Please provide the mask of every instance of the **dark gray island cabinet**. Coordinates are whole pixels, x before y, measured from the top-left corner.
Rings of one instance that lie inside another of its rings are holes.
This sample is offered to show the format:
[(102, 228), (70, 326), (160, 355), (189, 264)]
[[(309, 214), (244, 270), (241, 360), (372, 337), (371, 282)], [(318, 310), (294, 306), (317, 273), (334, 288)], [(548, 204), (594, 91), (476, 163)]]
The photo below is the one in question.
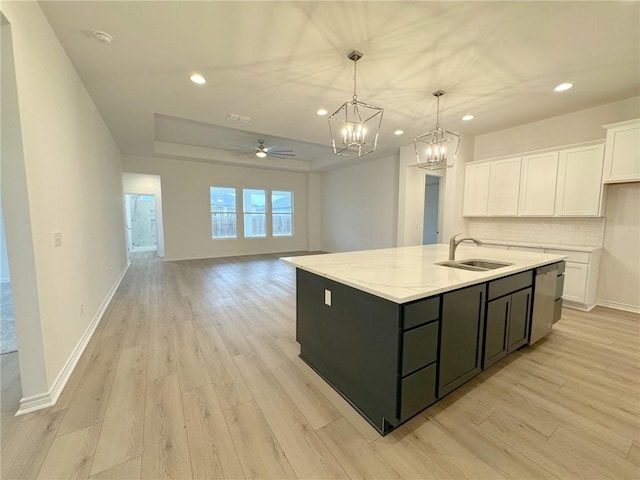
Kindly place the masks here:
[(486, 281), (404, 303), (398, 303), (297, 267), (297, 337), (301, 350), (300, 357), (340, 393), (383, 435), (420, 412), (511, 352), (527, 343), (533, 305), (534, 269)]

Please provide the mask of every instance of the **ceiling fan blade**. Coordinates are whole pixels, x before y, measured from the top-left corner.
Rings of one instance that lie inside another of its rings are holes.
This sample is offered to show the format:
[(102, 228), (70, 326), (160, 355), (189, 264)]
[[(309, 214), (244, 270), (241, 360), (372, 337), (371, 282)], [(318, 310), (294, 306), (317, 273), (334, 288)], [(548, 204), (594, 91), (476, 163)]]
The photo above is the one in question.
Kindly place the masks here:
[(282, 159), (288, 158), (295, 157), (295, 154), (291, 153), (274, 153), (268, 152), (267, 155), (269, 157), (281, 158)]
[(273, 150), (269, 149), (271, 150), (266, 150), (267, 152), (268, 153), (280, 155), (292, 155), (294, 154), (293, 150)]
[(233, 144), (230, 146), (237, 148), (249, 151), (257, 150), (258, 147), (253, 145), (241, 145)]

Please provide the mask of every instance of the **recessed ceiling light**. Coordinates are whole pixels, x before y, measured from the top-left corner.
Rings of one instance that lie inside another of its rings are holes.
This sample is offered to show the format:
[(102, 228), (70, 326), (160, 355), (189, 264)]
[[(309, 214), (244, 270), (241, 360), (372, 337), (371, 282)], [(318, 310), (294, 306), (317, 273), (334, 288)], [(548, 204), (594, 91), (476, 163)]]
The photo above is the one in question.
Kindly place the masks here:
[(327, 115), (328, 111), (326, 109), (322, 108), (321, 108), (316, 111), (317, 115), (322, 116), (323, 116)]
[(403, 134), (404, 132), (405, 131), (399, 129), (394, 131), (394, 135), (399, 136)]
[(556, 92), (562, 92), (571, 89), (573, 86), (573, 84), (571, 83), (562, 83), (555, 87), (554, 90)]
[(473, 119), (474, 119), (474, 115), (469, 115), (471, 114), (467, 115), (466, 115), (462, 117), (462, 120), (465, 121), (469, 121)]
[(197, 73), (194, 73), (190, 75), (190, 79), (193, 83), (200, 84), (204, 84), (206, 83), (206, 79), (202, 75)]

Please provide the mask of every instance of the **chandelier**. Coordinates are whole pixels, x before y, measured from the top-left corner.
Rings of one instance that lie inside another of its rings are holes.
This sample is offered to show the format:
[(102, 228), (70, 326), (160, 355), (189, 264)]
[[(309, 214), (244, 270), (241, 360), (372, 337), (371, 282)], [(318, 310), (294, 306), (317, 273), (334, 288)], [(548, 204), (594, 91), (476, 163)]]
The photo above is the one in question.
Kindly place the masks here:
[(456, 158), (460, 140), (460, 136), (452, 132), (442, 129), (439, 124), (439, 105), (440, 97), (446, 93), (442, 90), (438, 90), (432, 94), (437, 98), (437, 112), (435, 128), (417, 137), (413, 140), (416, 154), (417, 166), (424, 169), (431, 170), (443, 169), (453, 166)]
[(356, 69), (357, 61), (363, 57), (363, 53), (353, 50), (347, 57), (353, 61), (354, 67), (353, 84), (354, 84), (352, 100), (346, 102), (328, 118), (334, 154), (346, 156), (362, 156), (375, 151), (384, 110), (379, 107), (362, 102), (357, 99), (356, 84), (357, 73)]

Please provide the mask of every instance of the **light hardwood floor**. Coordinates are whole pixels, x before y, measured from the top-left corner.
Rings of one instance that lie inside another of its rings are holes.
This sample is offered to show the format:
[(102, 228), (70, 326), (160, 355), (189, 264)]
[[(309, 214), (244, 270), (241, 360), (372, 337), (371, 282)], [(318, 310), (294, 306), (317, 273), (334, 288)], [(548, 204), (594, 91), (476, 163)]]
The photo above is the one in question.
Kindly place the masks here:
[(334, 391), (297, 357), (300, 349), (295, 341), (295, 270), (270, 255), (164, 263), (149, 253), (136, 257), (55, 407), (13, 419), (20, 393), (15, 356), (2, 358), (2, 479), (25, 478), (177, 479), (294, 478), (583, 479), (640, 479), (640, 316), (599, 307), (588, 314), (566, 309), (550, 337), (511, 355), (383, 439)]

